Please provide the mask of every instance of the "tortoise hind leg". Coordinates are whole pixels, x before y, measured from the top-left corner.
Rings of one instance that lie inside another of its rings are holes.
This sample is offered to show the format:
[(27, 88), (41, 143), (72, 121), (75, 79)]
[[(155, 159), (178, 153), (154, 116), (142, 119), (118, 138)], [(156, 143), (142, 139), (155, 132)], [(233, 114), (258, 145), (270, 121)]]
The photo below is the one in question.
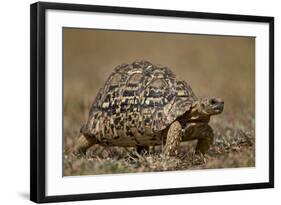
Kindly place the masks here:
[(78, 155), (76, 154), (81, 154), (81, 153), (85, 155), (88, 148), (89, 148), (93, 145), (97, 143), (97, 139), (93, 136), (89, 136), (84, 134), (80, 134), (80, 135), (76, 142), (75, 141), (75, 145), (73, 149), (72, 148), (72, 153)]
[(170, 125), (167, 135), (167, 138), (166, 143), (164, 149), (164, 155), (169, 156), (177, 154), (177, 151), (180, 143), (182, 139), (182, 127), (181, 125), (177, 120)]

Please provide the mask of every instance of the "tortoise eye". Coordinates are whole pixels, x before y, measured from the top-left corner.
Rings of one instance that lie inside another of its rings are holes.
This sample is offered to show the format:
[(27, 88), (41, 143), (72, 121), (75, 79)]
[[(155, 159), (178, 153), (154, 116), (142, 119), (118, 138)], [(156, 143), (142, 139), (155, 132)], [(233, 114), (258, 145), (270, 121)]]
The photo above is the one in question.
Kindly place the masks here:
[(218, 102), (214, 99), (212, 99), (209, 101), (211, 105), (213, 105), (217, 103)]

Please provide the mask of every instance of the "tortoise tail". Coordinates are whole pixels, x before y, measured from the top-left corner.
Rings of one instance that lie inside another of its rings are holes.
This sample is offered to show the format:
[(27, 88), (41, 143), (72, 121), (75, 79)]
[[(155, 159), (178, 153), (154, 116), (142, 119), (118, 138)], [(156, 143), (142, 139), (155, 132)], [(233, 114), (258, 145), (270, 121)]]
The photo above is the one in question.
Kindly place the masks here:
[(76, 155), (79, 154), (83, 154), (85, 155), (88, 148), (89, 148), (95, 144), (97, 143), (97, 139), (93, 136), (86, 135), (84, 134), (80, 134), (80, 135), (77, 140), (76, 139), (75, 145), (71, 152)]

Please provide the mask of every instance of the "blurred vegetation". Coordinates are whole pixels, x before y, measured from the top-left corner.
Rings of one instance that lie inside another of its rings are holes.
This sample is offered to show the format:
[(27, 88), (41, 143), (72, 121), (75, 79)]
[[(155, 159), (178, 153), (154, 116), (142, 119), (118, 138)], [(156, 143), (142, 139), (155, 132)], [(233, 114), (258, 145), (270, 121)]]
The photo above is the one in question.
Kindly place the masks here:
[(66, 152), (72, 147), (82, 124), (86, 122), (90, 106), (99, 88), (103, 86), (108, 76), (116, 66), (122, 63), (130, 63), (137, 59), (143, 59), (148, 60), (155, 64), (161, 64), (170, 67), (179, 78), (188, 81), (197, 97), (214, 96), (224, 99), (225, 103), (225, 109), (223, 113), (212, 118), (210, 124), (213, 128), (215, 133), (215, 140), (209, 152), (204, 156), (193, 155), (195, 142), (182, 142), (178, 157), (169, 159), (161, 157), (161, 149), (158, 147), (143, 156), (138, 156), (133, 149), (127, 149), (116, 147), (102, 147), (97, 145), (93, 146), (86, 156), (79, 157), (65, 154), (64, 159), (64, 175), (117, 173), (126, 172), (157, 171), (189, 169), (240, 167), (255, 166), (255, 39), (248, 37), (240, 37), (178, 34), (168, 34), (141, 32), (129, 32), (64, 28), (64, 35), (64, 147)]

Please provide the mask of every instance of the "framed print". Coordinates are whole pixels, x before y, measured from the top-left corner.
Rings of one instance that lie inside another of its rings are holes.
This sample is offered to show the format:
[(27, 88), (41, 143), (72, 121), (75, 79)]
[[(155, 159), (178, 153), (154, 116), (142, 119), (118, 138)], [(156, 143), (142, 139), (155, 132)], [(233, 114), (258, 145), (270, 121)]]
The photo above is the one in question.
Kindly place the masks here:
[(40, 2), (31, 5), (31, 114), (31, 138), (30, 199), (37, 203), (176, 194), (266, 188), (274, 188), (274, 17), (222, 14), (167, 10)]

